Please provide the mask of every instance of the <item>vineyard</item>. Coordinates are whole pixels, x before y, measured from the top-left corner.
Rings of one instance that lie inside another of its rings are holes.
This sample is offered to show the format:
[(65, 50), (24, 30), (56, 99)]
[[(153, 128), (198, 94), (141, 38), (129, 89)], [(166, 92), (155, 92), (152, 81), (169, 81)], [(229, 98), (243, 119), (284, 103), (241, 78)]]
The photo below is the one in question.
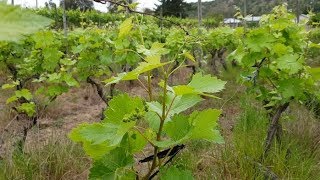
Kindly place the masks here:
[[(320, 96), (319, 88), (320, 72), (320, 29), (306, 21), (295, 23), (295, 15), (287, 10), (286, 4), (274, 7), (270, 13), (264, 15), (255, 27), (240, 26), (235, 28), (223, 25), (214, 19), (204, 21), (200, 27), (197, 20), (162, 17), (136, 11), (135, 4), (119, 4), (119, 13), (103, 13), (92, 11), (71, 10), (66, 12), (69, 29), (62, 20), (65, 12), (61, 9), (45, 9), (30, 10), (0, 3), (0, 179), (94, 179), (99, 180), (112, 179), (127, 180), (142, 179), (181, 180), (192, 179), (318, 179), (320, 175)], [(235, 16), (242, 21), (246, 18), (239, 12)]]

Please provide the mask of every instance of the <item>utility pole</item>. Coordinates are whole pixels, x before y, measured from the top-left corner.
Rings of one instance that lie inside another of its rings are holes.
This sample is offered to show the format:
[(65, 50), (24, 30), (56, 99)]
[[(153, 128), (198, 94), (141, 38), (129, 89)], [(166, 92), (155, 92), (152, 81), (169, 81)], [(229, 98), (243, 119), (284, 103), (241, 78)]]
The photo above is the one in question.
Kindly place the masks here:
[(11, 5), (14, 5), (14, 0), (11, 0)]
[[(127, 15), (128, 13), (129, 15), (130, 11), (129, 7), (125, 7)], [(131, 3), (130, 0), (125, 0), (125, 4), (128, 5)]]
[(244, 19), (243, 20), (245, 29), (247, 27), (247, 23), (245, 17), (246, 19), (247, 13), (247, 0), (244, 0), (244, 2), (243, 7), (244, 5), (243, 9), (243, 13)]
[(63, 11), (63, 24), (64, 34), (64, 38), (67, 39), (67, 24), (66, 13), (66, 9), (65, 0), (61, 0), (63, 1), (62, 5)]
[(198, 17), (199, 29), (201, 27), (202, 23), (202, 4), (201, 0), (198, 0)]
[(38, 9), (38, 0), (36, 0), (36, 9)]
[(163, 37), (162, 39), (163, 35), (163, 6), (161, 6), (160, 9), (160, 22), (161, 36), (160, 42), (163, 43)]
[(68, 52), (68, 38), (67, 40), (68, 32), (67, 22), (66, 11), (66, 5), (65, 0), (61, 0), (63, 1), (62, 5), (63, 11), (63, 21), (64, 37), (64, 41), (66, 48), (66, 52)]
[[(199, 25), (198, 29), (198, 33), (200, 37), (202, 33), (202, 31), (201, 33), (202, 19), (202, 4), (201, 0), (198, 0), (198, 27)], [(198, 58), (199, 67), (203, 66), (202, 65), (201, 61), (202, 62), (203, 51), (201, 45), (199, 45), (199, 60)]]
[(296, 13), (297, 23), (301, 22), (300, 21), (300, 0), (296, 0)]

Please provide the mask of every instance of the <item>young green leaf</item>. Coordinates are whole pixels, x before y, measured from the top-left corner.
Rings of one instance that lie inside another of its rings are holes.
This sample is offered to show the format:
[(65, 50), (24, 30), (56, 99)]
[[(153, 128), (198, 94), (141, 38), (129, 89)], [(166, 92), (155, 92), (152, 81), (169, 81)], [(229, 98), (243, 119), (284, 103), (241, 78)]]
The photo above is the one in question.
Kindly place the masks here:
[(23, 89), (21, 90), (15, 91), (15, 96), (18, 98), (25, 98), (27, 100), (31, 100), (33, 96), (32, 96), (31, 92), (27, 89)]
[(36, 111), (36, 105), (32, 102), (30, 103), (24, 103), (22, 104), (17, 108), (19, 112), (26, 113), (29, 117), (33, 117), (31, 116), (35, 115)]
[(203, 75), (200, 73), (198, 73), (194, 75), (191, 81), (188, 85), (189, 86), (195, 88), (197, 91), (207, 93), (214, 93), (219, 92), (224, 89), (226, 82), (221, 80), (217, 79), (217, 77), (213, 77), (209, 75)]
[(15, 6), (6, 5), (5, 3), (1, 2), (0, 3), (0, 41), (16, 41), (18, 40), (23, 36), (21, 35), (33, 33), (43, 27), (48, 26), (51, 22), (51, 20), (49, 19), (32, 13), (28, 10), (23, 9), (19, 7)]
[(122, 23), (119, 28), (119, 33), (118, 37), (121, 39), (128, 35), (132, 29), (133, 27), (133, 22), (132, 24), (133, 17), (131, 17), (129, 18), (122, 22)]
[[(87, 124), (85, 123), (78, 126), (77, 128), (73, 129), (69, 135), (70, 139), (76, 142), (80, 142), (84, 143), (84, 147), (88, 155), (94, 158), (98, 158), (108, 153), (113, 149), (120, 145), (120, 143), (125, 135), (130, 129), (134, 127), (135, 122), (130, 122), (126, 123), (117, 124), (107, 123), (101, 123)], [(104, 152), (100, 152), (101, 147), (103, 147)], [(98, 146), (100, 149), (94, 149)]]
[[(167, 104), (167, 111), (169, 110), (168, 117), (170, 117), (176, 114), (178, 114), (194, 106), (203, 100), (199, 95), (190, 94), (179, 96), (175, 96), (172, 94), (170, 94), (166, 97), (168, 97), (166, 104)], [(168, 109), (169, 107), (170, 109)]]
[[(131, 171), (129, 167), (133, 165), (134, 161), (132, 156), (127, 153), (124, 148), (117, 148), (113, 150), (108, 154), (107, 154), (100, 159), (99, 160), (95, 160), (91, 169), (90, 170), (89, 179), (94, 180), (111, 180), (118, 179), (121, 177), (134, 177), (135, 179), (134, 172)], [(130, 171), (126, 171), (127, 167)]]
[(189, 94), (198, 95), (202, 95), (212, 97), (216, 97), (207, 93), (214, 93), (219, 92), (224, 89), (226, 82), (218, 79), (209, 75), (203, 75), (200, 73), (198, 73), (194, 75), (191, 81), (188, 85), (182, 85), (174, 86), (173, 89), (175, 94), (178, 95), (191, 95)]
[(191, 131), (191, 139), (201, 139), (206, 140), (211, 142), (222, 143), (223, 143), (223, 139), (219, 132), (217, 128), (218, 126), (218, 121), (219, 117), (221, 114), (221, 110), (212, 109), (208, 109), (200, 112), (196, 111), (194, 111), (190, 116), (189, 121), (192, 127), (193, 127)]
[(214, 109), (209, 109), (200, 112), (194, 111), (189, 117), (184, 115), (175, 115), (172, 120), (166, 123), (164, 127), (164, 132), (171, 138), (166, 140), (153, 142), (158, 146), (164, 148), (172, 147), (172, 146), (183, 143), (188, 140), (206, 140), (211, 142), (222, 143), (224, 142), (223, 139), (218, 130), (218, 125), (217, 121), (222, 111)]
[(144, 115), (145, 111), (145, 107), (142, 100), (138, 97), (131, 97), (127, 94), (122, 94), (115, 97), (109, 102), (109, 106), (105, 112), (103, 113), (106, 117), (103, 121), (103, 122), (119, 124), (123, 123), (124, 119), (135, 121), (140, 119), (137, 118), (142, 118)]
[(192, 172), (187, 170), (181, 170), (173, 166), (166, 170), (161, 170), (160, 173), (161, 174), (160, 179), (163, 180), (193, 180)]

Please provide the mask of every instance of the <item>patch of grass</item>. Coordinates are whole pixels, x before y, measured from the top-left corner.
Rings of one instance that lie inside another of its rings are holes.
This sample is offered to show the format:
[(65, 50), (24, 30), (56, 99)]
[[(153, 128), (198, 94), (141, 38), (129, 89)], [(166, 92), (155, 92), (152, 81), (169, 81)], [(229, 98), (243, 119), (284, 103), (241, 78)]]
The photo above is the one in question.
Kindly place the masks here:
[(289, 121), (285, 118), (282, 119), (284, 128), (283, 135), (280, 143), (275, 141), (267, 157), (263, 159), (264, 146), (269, 120), (265, 110), (259, 107), (255, 101), (247, 96), (240, 97), (241, 114), (236, 122), (233, 130), (232, 137), (229, 137), (224, 145), (209, 144), (202, 142), (195, 142), (187, 146), (187, 149), (180, 154), (174, 164), (183, 168), (192, 170), (197, 179), (267, 179), (274, 175), (281, 179), (318, 179), (320, 176), (319, 156), (320, 156), (319, 137), (319, 127), (314, 125), (317, 122), (312, 120), (312, 113), (306, 110), (302, 111), (300, 107), (292, 106), (290, 114), (294, 118)]
[[(243, 103), (243, 112), (236, 126), (232, 142), (224, 151), (222, 160), (230, 164), (229, 172), (239, 179), (259, 179), (270, 178), (271, 174), (275, 174), (281, 179), (317, 179), (320, 175), (320, 169), (317, 162), (319, 162), (318, 156), (319, 148), (314, 149), (312, 145), (305, 142), (312, 140), (312, 136), (305, 136), (305, 138), (301, 139), (299, 134), (284, 131), (281, 142), (274, 141), (274, 145), (266, 158), (262, 159), (264, 147), (264, 142), (266, 135), (268, 123), (268, 118), (262, 109), (253, 108), (249, 103)], [(302, 123), (297, 118), (294, 122), (300, 124), (300, 128), (302, 128)], [(311, 127), (304, 126), (305, 130)], [(284, 129), (288, 129), (289, 127), (284, 126)], [(292, 132), (296, 131), (291, 128)], [(289, 124), (295, 123), (291, 121)]]
[(46, 145), (41, 148), (36, 148), (32, 149), (29, 153), (24, 153), (18, 150), (14, 151), (12, 155), (7, 157), (0, 161), (0, 179), (35, 179), (39, 180), (46, 179), (58, 180), (65, 179), (87, 179), (87, 171), (90, 167), (90, 161), (83, 152), (82, 148), (74, 144), (68, 140), (59, 140), (52, 140)]

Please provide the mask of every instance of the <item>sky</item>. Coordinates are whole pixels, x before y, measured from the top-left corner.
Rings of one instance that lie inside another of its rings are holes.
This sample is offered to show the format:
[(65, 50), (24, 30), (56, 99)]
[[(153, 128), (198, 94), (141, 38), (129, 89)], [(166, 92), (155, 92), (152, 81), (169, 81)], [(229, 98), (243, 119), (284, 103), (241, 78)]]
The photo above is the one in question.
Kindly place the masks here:
[[(139, 4), (138, 9), (141, 10), (145, 8), (149, 8), (153, 9), (155, 7), (155, 3), (159, 2), (157, 1), (159, 0), (137, 0), (137, 1)], [(36, 5), (36, 0), (15, 0), (15, 4), (18, 4), (24, 6), (31, 7), (35, 7)], [(103, 5), (98, 3), (94, 3), (96, 9), (101, 11), (105, 11), (107, 10), (106, 5)], [(44, 5), (48, 0), (38, 0), (38, 3), (39, 7), (43, 7)], [(185, 0), (185, 2), (196, 2), (199, 0)], [(54, 0), (52, 1), (59, 5), (59, 1), (61, 0)], [(211, 0), (202, 0), (203, 2), (208, 1), (213, 1)], [(8, 0), (8, 2), (10, 2), (12, 1)]]

